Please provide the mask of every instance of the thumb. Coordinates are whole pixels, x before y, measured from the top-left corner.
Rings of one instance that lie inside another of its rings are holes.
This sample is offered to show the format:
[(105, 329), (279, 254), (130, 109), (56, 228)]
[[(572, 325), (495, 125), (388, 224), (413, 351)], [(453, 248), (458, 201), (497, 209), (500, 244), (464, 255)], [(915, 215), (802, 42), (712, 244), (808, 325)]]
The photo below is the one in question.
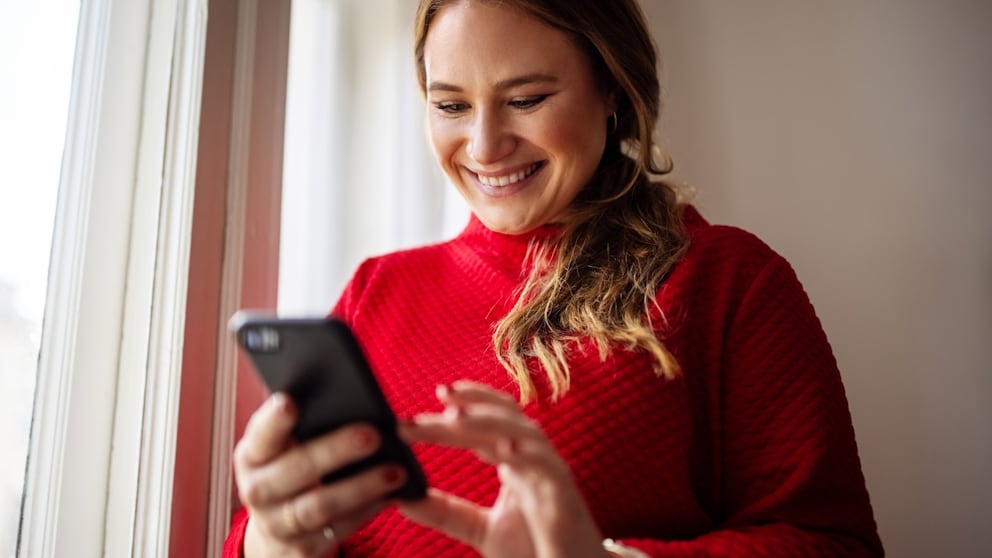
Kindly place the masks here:
[(438, 530), (474, 548), (478, 548), (484, 539), (487, 514), (487, 509), (469, 501), (432, 488), (425, 499), (418, 501), (398, 501), (398, 508), (403, 515), (415, 522), (430, 528)]

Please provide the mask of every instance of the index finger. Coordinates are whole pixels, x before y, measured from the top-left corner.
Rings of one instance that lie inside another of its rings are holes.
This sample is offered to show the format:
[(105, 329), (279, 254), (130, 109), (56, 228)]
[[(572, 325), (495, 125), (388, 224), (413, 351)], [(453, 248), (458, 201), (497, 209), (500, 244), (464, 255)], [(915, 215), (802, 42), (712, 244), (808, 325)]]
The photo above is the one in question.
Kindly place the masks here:
[(418, 501), (397, 501), (398, 507), (403, 515), (414, 521), (430, 528), (439, 530), (454, 538), (479, 549), (485, 536), (486, 520), (486, 509), (472, 502), (430, 487), (426, 499)]
[(448, 385), (439, 385), (435, 388), (438, 399), (447, 404), (457, 404), (488, 403), (516, 411), (520, 411), (520, 404), (518, 400), (508, 393), (504, 392), (483, 384), (466, 380), (460, 380)]
[(297, 420), (296, 408), (289, 396), (283, 393), (275, 393), (251, 416), (244, 433), (235, 450), (235, 464), (251, 467), (263, 465), (284, 452), (291, 442), (291, 431)]

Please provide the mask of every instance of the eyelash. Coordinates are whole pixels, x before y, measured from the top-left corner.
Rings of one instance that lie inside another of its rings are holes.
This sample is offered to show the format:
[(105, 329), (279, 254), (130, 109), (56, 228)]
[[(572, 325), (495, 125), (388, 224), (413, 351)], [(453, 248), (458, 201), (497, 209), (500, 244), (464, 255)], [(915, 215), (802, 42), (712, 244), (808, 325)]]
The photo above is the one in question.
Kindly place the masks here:
[[(513, 99), (508, 103), (511, 107), (522, 110), (530, 109), (538, 105), (548, 98), (550, 95), (545, 94)], [(469, 104), (460, 102), (439, 102), (434, 104), (436, 109), (444, 113), (451, 115), (455, 115), (459, 114), (467, 109)]]
[(508, 103), (515, 108), (522, 109), (526, 109), (534, 107), (538, 105), (550, 96), (545, 94), (546, 95), (538, 95), (515, 99)]
[(464, 111), (467, 106), (465, 103), (455, 102), (439, 102), (434, 105), (436, 109), (444, 113), (453, 115)]

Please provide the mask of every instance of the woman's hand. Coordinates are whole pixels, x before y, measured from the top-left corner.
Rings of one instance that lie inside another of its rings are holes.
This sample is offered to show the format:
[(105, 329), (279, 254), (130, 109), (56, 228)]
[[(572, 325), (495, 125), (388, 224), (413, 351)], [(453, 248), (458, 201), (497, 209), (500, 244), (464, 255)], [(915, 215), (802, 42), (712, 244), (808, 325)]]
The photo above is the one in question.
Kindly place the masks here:
[(401, 512), (414, 521), (439, 530), (473, 547), (487, 558), (512, 558), (603, 557), (610, 556), (601, 545), (602, 537), (572, 479), (571, 472), (540, 428), (521, 412), (516, 402), (508, 395), (474, 383), (460, 382), (450, 387), (442, 386), (437, 389), (437, 396), (447, 408), (442, 414), (420, 415), (413, 423), (401, 425), (401, 435), (409, 442), (429, 442), (468, 449), (485, 461), (495, 465), (501, 482), (501, 490), (493, 507), (486, 508), (435, 489), (430, 490), (425, 501), (399, 503)]
[(246, 558), (283, 557), (315, 557), (328, 555), (338, 543), (380, 512), (387, 504), (384, 497), (403, 483), (406, 473), (398, 466), (379, 466), (325, 486), (319, 480), (326, 474), (369, 455), (379, 447), (380, 439), (375, 429), (368, 425), (350, 425), (301, 444), (293, 443), (290, 433), (297, 419), (296, 409), (289, 397), (283, 394), (275, 394), (253, 414), (234, 452), (234, 470), (240, 498), (250, 513), (245, 539), (244, 554)]

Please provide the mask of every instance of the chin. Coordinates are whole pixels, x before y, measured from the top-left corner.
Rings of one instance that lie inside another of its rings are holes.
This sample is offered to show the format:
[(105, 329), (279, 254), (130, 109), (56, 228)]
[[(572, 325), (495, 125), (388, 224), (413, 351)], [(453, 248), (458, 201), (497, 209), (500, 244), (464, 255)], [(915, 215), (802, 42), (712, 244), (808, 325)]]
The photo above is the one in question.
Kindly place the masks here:
[(497, 218), (495, 219), (476, 213), (480, 220), (487, 228), (495, 232), (503, 234), (514, 235), (524, 234), (540, 226), (540, 224), (535, 224), (525, 221), (515, 221)]

